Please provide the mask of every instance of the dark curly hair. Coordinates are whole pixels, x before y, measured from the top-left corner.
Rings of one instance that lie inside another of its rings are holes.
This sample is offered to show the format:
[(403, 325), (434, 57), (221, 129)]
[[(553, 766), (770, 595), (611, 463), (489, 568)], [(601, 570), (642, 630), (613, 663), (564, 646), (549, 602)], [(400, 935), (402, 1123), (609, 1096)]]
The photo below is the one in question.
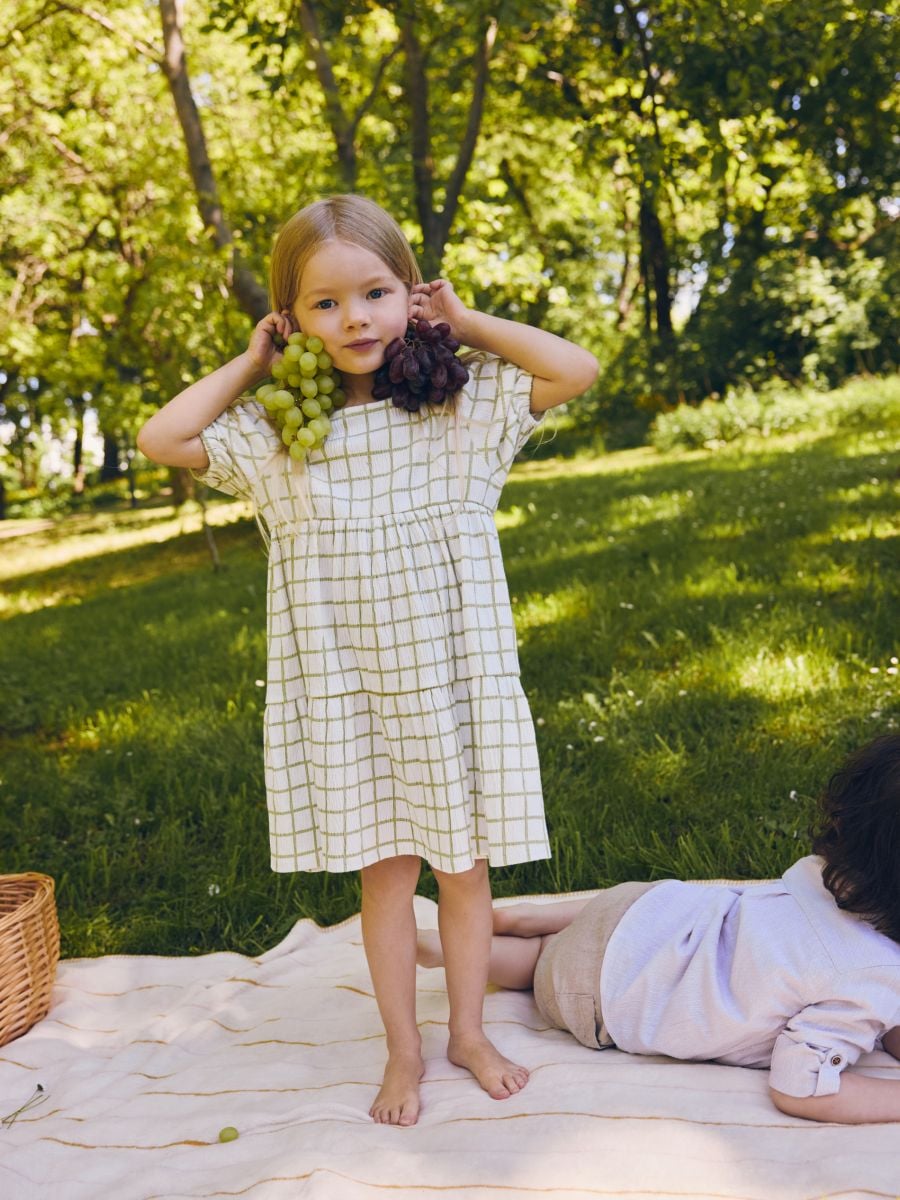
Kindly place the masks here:
[(900, 943), (900, 734), (892, 733), (877, 737), (850, 755), (830, 779), (819, 801), (820, 826), (813, 839), (813, 851), (824, 859), (823, 882), (841, 909), (861, 915), (878, 930)]

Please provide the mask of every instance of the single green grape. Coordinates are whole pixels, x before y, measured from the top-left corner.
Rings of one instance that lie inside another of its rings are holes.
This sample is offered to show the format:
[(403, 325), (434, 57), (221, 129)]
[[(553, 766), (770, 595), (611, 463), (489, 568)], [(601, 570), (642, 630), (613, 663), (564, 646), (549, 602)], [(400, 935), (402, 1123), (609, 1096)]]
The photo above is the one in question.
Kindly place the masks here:
[(273, 363), (270, 372), (273, 379), (279, 380), (283, 379), (287, 375), (288, 369), (283, 361)]
[(285, 410), (284, 415), (284, 421), (286, 426), (290, 426), (297, 427), (303, 423), (303, 414), (297, 407), (293, 406)]
[(271, 395), (272, 402), (280, 409), (286, 409), (292, 406), (294, 402), (294, 398), (291, 392), (285, 388), (281, 388)]
[(308, 350), (304, 352), (299, 361), (300, 370), (306, 375), (314, 375), (318, 368), (317, 356)]
[(306, 349), (317, 355), (323, 351), (324, 345), (322, 339), (317, 336), (313, 335), (306, 340)]
[(239, 1133), (235, 1127), (231, 1126), (228, 1126), (221, 1129), (218, 1134), (218, 1141), (221, 1143), (226, 1143), (238, 1139)]
[(320, 393), (328, 394), (334, 392), (336, 385), (334, 379), (329, 375), (325, 375), (318, 379), (318, 389)]
[(283, 355), (283, 361), (289, 363), (297, 363), (304, 352), (304, 348), (298, 344), (289, 342), (285, 348)]
[(322, 406), (318, 399), (314, 398), (307, 398), (303, 400), (301, 407), (303, 415), (309, 418), (316, 418), (322, 413)]
[(340, 408), (346, 403), (346, 395), (343, 389), (337, 386), (331, 393), (330, 397), (336, 410)]
[(326, 352), (323, 351), (317, 354), (317, 363), (321, 371), (329, 371), (334, 363), (330, 355)]
[(288, 336), (287, 343), (290, 345), (298, 345), (302, 347), (305, 347), (307, 340), (306, 335), (301, 332), (293, 332)]
[(291, 458), (297, 461), (302, 461), (306, 457), (308, 450), (307, 446), (296, 440), (293, 440), (288, 448)]
[(293, 440), (296, 432), (295, 427), (289, 425), (285, 425), (282, 430), (281, 436), (283, 443), (288, 447)]
[(318, 384), (314, 378), (307, 377), (303, 377), (299, 386), (300, 390), (305, 397), (311, 398), (316, 396), (318, 391)]
[(333, 407), (333, 392), (331, 395), (323, 393), (317, 398), (321, 408), (322, 412), (326, 413), (330, 412)]
[(310, 448), (315, 444), (317, 437), (314, 431), (308, 426), (303, 426), (296, 431), (296, 442), (305, 448)]
[(297, 389), (301, 387), (303, 381), (306, 377), (297, 372), (291, 372), (287, 377), (286, 381), (290, 387)]
[(323, 416), (318, 416), (309, 421), (307, 428), (313, 433), (318, 441), (323, 441), (330, 431), (331, 425), (327, 417)]

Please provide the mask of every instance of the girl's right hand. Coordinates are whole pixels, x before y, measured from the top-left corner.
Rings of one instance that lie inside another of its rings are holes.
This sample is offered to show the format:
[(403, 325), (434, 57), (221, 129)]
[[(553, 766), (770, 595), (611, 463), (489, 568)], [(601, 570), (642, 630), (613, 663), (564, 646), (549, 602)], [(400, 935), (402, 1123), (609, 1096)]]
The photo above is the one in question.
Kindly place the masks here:
[(256, 325), (248, 344), (247, 354), (251, 361), (261, 370), (268, 373), (272, 365), (281, 360), (282, 352), (276, 344), (275, 338), (279, 336), (285, 342), (292, 333), (297, 331), (297, 325), (291, 313), (286, 311), (280, 313), (274, 312), (269, 313)]

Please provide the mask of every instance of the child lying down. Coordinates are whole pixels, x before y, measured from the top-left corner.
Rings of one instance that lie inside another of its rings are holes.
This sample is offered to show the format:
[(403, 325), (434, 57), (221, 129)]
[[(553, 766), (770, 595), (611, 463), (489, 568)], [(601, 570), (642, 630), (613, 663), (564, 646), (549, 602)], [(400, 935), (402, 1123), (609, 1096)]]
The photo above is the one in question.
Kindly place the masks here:
[[(854, 753), (832, 777), (820, 801), (821, 824), (810, 855), (794, 863), (778, 881), (746, 884), (705, 884), (670, 880), (616, 885), (589, 899), (546, 904), (526, 903), (494, 909), (489, 979), (498, 986), (531, 989), (543, 1017), (588, 1046), (769, 1069), (770, 1096), (781, 1112), (814, 1120), (847, 1123), (900, 1121), (900, 1081), (867, 1077), (844, 1069), (876, 1046), (900, 1058), (900, 733), (881, 736)], [(418, 962), (425, 967), (443, 965), (439, 933), (420, 930)]]

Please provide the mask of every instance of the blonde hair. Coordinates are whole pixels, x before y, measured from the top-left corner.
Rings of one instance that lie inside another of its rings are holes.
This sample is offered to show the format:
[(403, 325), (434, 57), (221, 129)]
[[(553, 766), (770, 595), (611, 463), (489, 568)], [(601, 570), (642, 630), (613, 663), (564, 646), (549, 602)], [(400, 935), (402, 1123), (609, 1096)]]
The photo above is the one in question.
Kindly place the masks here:
[(397, 223), (376, 203), (360, 195), (332, 195), (309, 205), (293, 215), (280, 230), (273, 248), (270, 270), (270, 302), (272, 311), (291, 310), (296, 299), (303, 270), (310, 257), (327, 241), (337, 240), (357, 245), (376, 254), (395, 275), (409, 286), (422, 281), (422, 275), (411, 246)]

